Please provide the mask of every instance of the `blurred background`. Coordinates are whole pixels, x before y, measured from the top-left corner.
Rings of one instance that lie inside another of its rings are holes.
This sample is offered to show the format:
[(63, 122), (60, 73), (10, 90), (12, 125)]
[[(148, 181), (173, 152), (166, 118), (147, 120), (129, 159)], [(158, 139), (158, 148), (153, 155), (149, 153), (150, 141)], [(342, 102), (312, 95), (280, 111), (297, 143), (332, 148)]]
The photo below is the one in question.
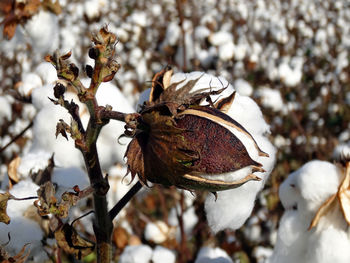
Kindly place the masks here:
[[(44, 56), (58, 49), (63, 53), (72, 51), (71, 60), (81, 69), (93, 62), (86, 53), (91, 46), (90, 34), (105, 25), (120, 39), (116, 47), (116, 59), (122, 66), (111, 83), (120, 90), (130, 105), (136, 109), (139, 94), (149, 86), (153, 75), (169, 64), (177, 72), (203, 71), (226, 78), (240, 94), (252, 97), (259, 105), (267, 122), (271, 125), (270, 139), (278, 150), (276, 164), (264, 189), (259, 195), (252, 215), (243, 227), (235, 231), (226, 230), (214, 235), (207, 225), (203, 208), (205, 195), (199, 193), (195, 197), (172, 188), (168, 189), (156, 186), (141, 193), (117, 220), (114, 236), (117, 259), (126, 246), (132, 244), (145, 244), (153, 248), (159, 245), (165, 248), (177, 251), (176, 262), (194, 262), (198, 251), (204, 246), (220, 247), (236, 262), (263, 262), (272, 252), (276, 239), (278, 223), (283, 211), (278, 195), (279, 184), (291, 173), (308, 161), (315, 159), (332, 161), (335, 152), (350, 140), (350, 113), (350, 2), (346, 0), (279, 0), (165, 0), (161, 1), (129, 0), (108, 1), (104, 0), (71, 1), (35, 0), (3, 0), (0, 4), (1, 23), (0, 52), (0, 169), (1, 190), (7, 188), (8, 167), (12, 160), (27, 153), (33, 142), (33, 121), (38, 113), (37, 106), (33, 106), (32, 91), (46, 85), (52, 85), (55, 80), (55, 72), (45, 67)], [(122, 163), (117, 161), (107, 168), (125, 172)], [(89, 234), (82, 223), (80, 230)], [(21, 136), (7, 146), (17, 135)]]

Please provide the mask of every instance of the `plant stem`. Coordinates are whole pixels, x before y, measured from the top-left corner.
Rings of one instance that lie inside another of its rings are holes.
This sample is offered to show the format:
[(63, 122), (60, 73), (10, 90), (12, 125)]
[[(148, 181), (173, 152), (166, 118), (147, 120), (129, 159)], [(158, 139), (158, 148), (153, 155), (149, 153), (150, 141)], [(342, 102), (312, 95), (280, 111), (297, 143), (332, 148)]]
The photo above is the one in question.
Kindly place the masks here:
[(138, 191), (142, 188), (142, 184), (138, 181), (135, 185), (134, 184), (130, 190), (125, 194), (109, 212), (109, 216), (112, 221), (119, 213), (124, 207)]
[(95, 141), (89, 145), (88, 151), (82, 151), (90, 180), (90, 182), (94, 189), (93, 200), (94, 203), (95, 217), (94, 225), (93, 225), (96, 238), (97, 248), (97, 262), (106, 263), (111, 262), (112, 251), (111, 242), (111, 236), (113, 228), (112, 220), (110, 218), (108, 214), (107, 202), (106, 195), (108, 191), (109, 187), (108, 181), (103, 177), (99, 161), (96, 145), (96, 141)]

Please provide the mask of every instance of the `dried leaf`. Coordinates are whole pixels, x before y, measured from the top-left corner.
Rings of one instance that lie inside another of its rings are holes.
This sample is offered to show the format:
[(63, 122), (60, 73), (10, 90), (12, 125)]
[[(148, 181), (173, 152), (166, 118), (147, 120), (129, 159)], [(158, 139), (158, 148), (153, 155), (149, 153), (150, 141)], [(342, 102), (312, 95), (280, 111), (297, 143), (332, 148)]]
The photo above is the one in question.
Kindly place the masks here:
[(61, 120), (57, 123), (56, 128), (56, 134), (55, 132), (56, 139), (59, 134), (60, 134), (68, 141), (67, 131), (68, 132), (70, 132), (70, 126), (62, 120), (60, 119)]
[(77, 232), (72, 226), (68, 224), (65, 224), (55, 231), (54, 235), (58, 245), (61, 248), (68, 254), (72, 254), (79, 260), (93, 252), (95, 245), (94, 243), (81, 237)]
[(334, 194), (324, 203), (322, 205), (318, 210), (315, 216), (311, 222), (309, 228), (308, 228), (309, 230), (317, 225), (321, 217), (325, 215), (332, 209), (336, 206), (337, 196), (338, 195)]
[(3, 35), (9, 40), (11, 40), (15, 33), (18, 22), (16, 20), (12, 20), (10, 21), (6, 21), (4, 24), (3, 31)]
[(43, 215), (54, 214), (62, 218), (66, 218), (68, 216), (69, 210), (72, 206), (76, 205), (79, 200), (88, 196), (93, 192), (93, 187), (88, 187), (80, 192), (79, 187), (74, 186), (74, 192), (64, 192), (61, 197), (61, 202), (60, 200), (59, 204), (55, 196), (55, 190), (52, 182), (49, 181), (42, 185), (41, 185), (37, 192), (38, 194), (38, 200), (33, 203), (38, 209), (39, 214), (43, 216)]
[(347, 162), (345, 172), (345, 177), (342, 183), (339, 188), (338, 193), (338, 197), (340, 204), (341, 210), (347, 223), (350, 225), (350, 162)]
[(11, 200), (12, 195), (10, 193), (6, 192), (7, 193), (0, 193), (0, 222), (2, 222), (6, 224), (9, 224), (10, 222), (10, 218), (7, 214), (6, 211), (7, 207), (7, 203), (10, 198)]
[[(28, 257), (30, 253), (30, 250), (28, 250), (25, 254), (26, 247), (30, 244), (25, 244), (17, 255), (13, 256), (14, 257), (9, 257), (6, 252), (6, 251), (0, 251), (2, 252), (0, 256), (0, 259), (2, 263), (24, 263)], [(0, 250), (2, 250), (2, 248), (0, 248)]]
[(21, 162), (21, 158), (18, 156), (17, 156), (9, 163), (8, 168), (8, 174), (10, 181), (10, 189), (12, 186), (12, 184), (14, 184), (18, 183), (19, 179), (17, 173), (17, 169)]
[(51, 12), (57, 15), (61, 13), (62, 13), (62, 7), (60, 5), (59, 1), (57, 0), (54, 2), (53, 2), (50, 0), (43, 0), (42, 5), (44, 8), (45, 9), (46, 9)]

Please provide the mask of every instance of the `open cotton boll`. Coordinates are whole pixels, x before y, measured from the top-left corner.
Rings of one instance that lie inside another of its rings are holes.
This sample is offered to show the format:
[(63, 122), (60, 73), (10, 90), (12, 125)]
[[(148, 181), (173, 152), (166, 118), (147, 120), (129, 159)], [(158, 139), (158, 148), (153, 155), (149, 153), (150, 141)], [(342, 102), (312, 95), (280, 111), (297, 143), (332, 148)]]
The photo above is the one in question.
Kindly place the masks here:
[[(228, 126), (224, 124), (222, 125), (232, 132), (244, 145), (250, 157), (254, 160), (261, 163), (266, 171), (265, 173), (256, 173), (264, 180), (258, 181), (251, 181), (235, 189), (217, 192), (217, 201), (213, 195), (209, 195), (206, 201), (205, 206), (208, 222), (214, 232), (227, 228), (235, 229), (240, 227), (245, 221), (252, 211), (257, 193), (261, 190), (267, 178), (273, 167), (275, 158), (275, 149), (266, 136), (269, 131), (269, 127), (266, 123), (259, 108), (255, 102), (248, 97), (236, 94), (233, 102), (230, 107), (225, 113), (231, 117), (239, 123), (249, 132), (251, 136), (238, 130), (237, 128)], [(226, 88), (220, 95), (211, 95), (212, 101), (231, 95), (234, 89), (227, 80), (221, 77), (217, 77), (201, 72), (193, 72), (191, 73), (177, 73), (172, 76), (170, 84), (179, 83), (176, 89), (179, 89), (191, 80), (198, 80), (190, 92), (199, 91), (207, 92)], [(208, 177), (221, 180), (240, 179), (246, 176), (252, 172), (251, 167), (246, 167), (232, 173), (213, 175), (208, 175)], [(259, 147), (270, 156), (269, 158), (260, 156), (254, 142), (251, 138), (253, 138)]]
[(176, 256), (175, 252), (164, 247), (160, 246), (156, 246), (153, 252), (152, 257), (152, 262), (155, 263), (175, 263), (176, 261)]
[(167, 240), (170, 230), (168, 226), (162, 221), (158, 221), (154, 222), (150, 222), (146, 225), (144, 234), (146, 240), (151, 241), (157, 244), (159, 244)]
[(151, 247), (150, 247), (146, 245), (139, 245), (135, 246), (129, 246), (125, 247), (125, 248), (119, 259), (119, 263), (149, 263), (152, 257), (152, 255), (153, 251), (152, 251)]
[(308, 245), (308, 249), (305, 258), (304, 262), (313, 263), (326, 263), (333, 262), (342, 263), (346, 263), (350, 262), (350, 249), (349, 251), (350, 243), (350, 233), (343, 230), (335, 228), (331, 226), (321, 232), (315, 232), (311, 234), (309, 240)]
[(225, 251), (219, 248), (203, 247), (202, 247), (199, 252), (196, 258), (195, 263), (233, 263), (232, 259), (231, 259)]
[(238, 79), (234, 81), (234, 88), (238, 93), (239, 94), (243, 96), (251, 96), (253, 92), (253, 89), (251, 85), (246, 80), (242, 79)]
[(22, 75), (22, 79), (21, 83), (18, 88), (18, 92), (22, 95), (24, 96), (28, 96), (32, 93), (33, 89), (40, 87), (43, 84), (41, 79), (38, 74), (32, 73), (26, 73)]
[(36, 67), (35, 72), (41, 79), (44, 85), (45, 84), (51, 84), (58, 80), (57, 75), (57, 73), (55, 69), (52, 65), (51, 63), (46, 62), (42, 62)]
[(324, 202), (333, 194), (337, 191), (340, 181), (341, 174), (336, 166), (328, 162), (316, 160), (309, 162), (296, 171), (289, 175), (287, 179), (281, 184), (279, 192), (281, 201), (285, 209), (296, 208), (311, 219), (314, 214), (321, 205)]
[(305, 254), (307, 250), (307, 239), (309, 234), (307, 231), (308, 225), (304, 224), (303, 220), (301, 220), (298, 212), (294, 210), (287, 210), (282, 217), (280, 221), (280, 225), (278, 231), (278, 236), (276, 244), (273, 255), (268, 259), (267, 263), (281, 263), (279, 262), (287, 263), (304, 262), (308, 262), (303, 260)]
[(284, 103), (282, 99), (281, 94), (279, 90), (272, 89), (266, 86), (263, 86), (259, 88), (257, 92), (257, 96), (261, 98), (262, 104), (264, 106), (267, 108), (271, 108), (273, 111), (277, 112), (283, 110), (285, 104)]
[(59, 40), (59, 30), (58, 19), (57, 15), (47, 11), (41, 11), (33, 16), (25, 25), (25, 29), (27, 33), (30, 38), (32, 47), (42, 56), (52, 52), (58, 48)]

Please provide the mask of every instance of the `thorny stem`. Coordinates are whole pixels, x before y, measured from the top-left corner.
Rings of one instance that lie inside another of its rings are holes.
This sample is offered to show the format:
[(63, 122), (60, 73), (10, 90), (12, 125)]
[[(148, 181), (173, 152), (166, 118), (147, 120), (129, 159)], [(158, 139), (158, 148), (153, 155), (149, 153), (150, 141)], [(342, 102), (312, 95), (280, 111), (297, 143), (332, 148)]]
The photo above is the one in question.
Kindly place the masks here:
[(142, 188), (142, 184), (138, 181), (135, 185), (133, 185), (131, 189), (127, 192), (109, 212), (109, 217), (113, 220), (125, 206), (138, 191)]

